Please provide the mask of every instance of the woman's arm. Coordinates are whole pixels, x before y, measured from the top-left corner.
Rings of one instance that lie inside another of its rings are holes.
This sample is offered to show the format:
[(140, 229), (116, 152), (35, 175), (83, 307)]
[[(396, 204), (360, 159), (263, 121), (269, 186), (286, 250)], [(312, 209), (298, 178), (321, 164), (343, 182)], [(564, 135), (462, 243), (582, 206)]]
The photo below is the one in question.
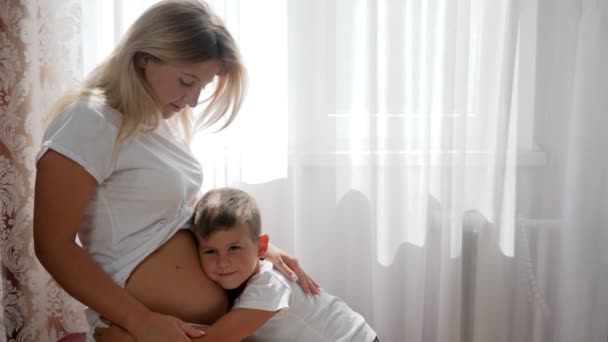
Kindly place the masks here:
[(96, 186), (95, 179), (78, 164), (53, 150), (48, 150), (38, 162), (35, 190), (34, 223), (34, 239), (36, 255), (45, 268), (66, 291), (81, 302), (116, 324), (123, 327), (135, 336), (138, 341), (189, 341), (185, 331), (193, 337), (200, 336), (199, 332), (186, 325), (176, 318), (152, 312), (116, 284), (112, 280), (74, 240), (84, 213), (94, 194)]

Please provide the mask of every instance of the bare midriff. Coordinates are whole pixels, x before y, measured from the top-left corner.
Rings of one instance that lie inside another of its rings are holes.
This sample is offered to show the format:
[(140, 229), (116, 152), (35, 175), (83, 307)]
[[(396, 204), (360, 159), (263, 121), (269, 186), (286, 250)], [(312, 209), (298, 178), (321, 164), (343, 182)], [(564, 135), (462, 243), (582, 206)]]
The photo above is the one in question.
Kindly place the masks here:
[(196, 243), (191, 233), (187, 230), (180, 230), (156, 251), (145, 259), (132, 273), (126, 284), (126, 289), (152, 311), (171, 315), (179, 318), (188, 323), (210, 324), (227, 311), (228, 301), (224, 290), (206, 277), (200, 264)]

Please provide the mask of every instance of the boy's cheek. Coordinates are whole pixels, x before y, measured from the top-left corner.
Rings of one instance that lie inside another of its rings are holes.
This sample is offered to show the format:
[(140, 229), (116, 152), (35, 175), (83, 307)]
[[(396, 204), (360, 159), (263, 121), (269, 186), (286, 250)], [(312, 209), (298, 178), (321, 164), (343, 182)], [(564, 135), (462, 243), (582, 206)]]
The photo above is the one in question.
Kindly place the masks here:
[(202, 267), (204, 272), (209, 276), (211, 274), (213, 274), (213, 270), (212, 266), (207, 263), (204, 261), (202, 261)]

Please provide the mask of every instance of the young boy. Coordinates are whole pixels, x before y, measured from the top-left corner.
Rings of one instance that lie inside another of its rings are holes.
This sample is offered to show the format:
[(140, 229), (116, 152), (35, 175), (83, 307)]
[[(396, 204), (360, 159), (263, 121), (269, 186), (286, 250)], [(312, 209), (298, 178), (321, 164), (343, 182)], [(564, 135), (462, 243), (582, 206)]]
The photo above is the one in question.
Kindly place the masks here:
[(199, 201), (196, 207), (193, 228), (199, 244), (199, 252), (203, 269), (207, 276), (228, 290), (238, 289), (242, 287), (242, 293), (237, 297), (231, 310), (210, 327), (201, 341), (240, 341), (247, 338), (247, 341), (282, 342), (287, 341), (302, 342), (339, 341), (372, 342), (378, 341), (376, 334), (361, 316), (348, 307), (343, 301), (321, 290), (318, 296), (305, 295), (299, 286), (274, 270), (271, 263), (262, 260), (267, 249), (269, 238), (267, 234), (261, 234), (261, 220), (259, 210), (254, 199), (245, 192), (231, 188), (223, 188), (210, 191)]
[[(197, 204), (194, 216), (193, 230), (197, 240), (202, 267), (207, 276), (225, 289), (240, 292), (231, 310), (212, 325), (205, 329), (205, 335), (192, 340), (204, 342), (258, 341), (267, 342), (379, 342), (376, 334), (360, 314), (355, 312), (340, 299), (321, 290), (318, 296), (306, 295), (298, 285), (274, 270), (270, 262), (262, 260), (268, 247), (269, 236), (261, 233), (261, 220), (259, 210), (254, 199), (243, 191), (231, 188), (222, 188), (209, 191)], [(132, 341), (131, 335), (113, 325), (111, 328), (100, 328), (96, 330), (97, 338), (103, 341)]]

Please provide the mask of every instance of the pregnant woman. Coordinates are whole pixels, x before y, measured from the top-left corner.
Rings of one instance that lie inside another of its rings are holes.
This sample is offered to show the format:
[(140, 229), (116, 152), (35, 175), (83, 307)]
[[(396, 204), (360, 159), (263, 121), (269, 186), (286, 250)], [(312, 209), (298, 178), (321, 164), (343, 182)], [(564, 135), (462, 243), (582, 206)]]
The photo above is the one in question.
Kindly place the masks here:
[[(204, 275), (199, 262), (196, 242), (187, 229), (193, 203), (202, 183), (201, 167), (192, 155), (188, 145), (191, 135), (198, 129), (219, 122), (225, 127), (234, 119), (243, 101), (245, 90), (245, 70), (241, 63), (237, 46), (219, 18), (200, 0), (168, 0), (157, 3), (138, 18), (109, 57), (88, 76), (81, 87), (59, 101), (54, 118), (45, 133), (37, 161), (34, 219), (34, 237), (36, 254), (46, 269), (67, 292), (87, 306), (87, 318), (91, 326), (86, 341), (94, 341), (93, 328), (103, 325), (101, 317), (126, 330), (139, 342), (158, 341), (189, 341), (201, 333), (185, 323), (211, 323), (227, 311), (228, 300), (224, 291)], [(293, 278), (297, 276), (305, 293), (317, 293), (317, 285), (301, 270), (296, 261), (274, 246), (268, 258), (278, 270)], [(206, 100), (203, 113), (194, 114), (190, 108), (197, 106), (202, 89), (215, 80), (216, 87)], [(74, 242), (77, 234), (83, 247)]]

